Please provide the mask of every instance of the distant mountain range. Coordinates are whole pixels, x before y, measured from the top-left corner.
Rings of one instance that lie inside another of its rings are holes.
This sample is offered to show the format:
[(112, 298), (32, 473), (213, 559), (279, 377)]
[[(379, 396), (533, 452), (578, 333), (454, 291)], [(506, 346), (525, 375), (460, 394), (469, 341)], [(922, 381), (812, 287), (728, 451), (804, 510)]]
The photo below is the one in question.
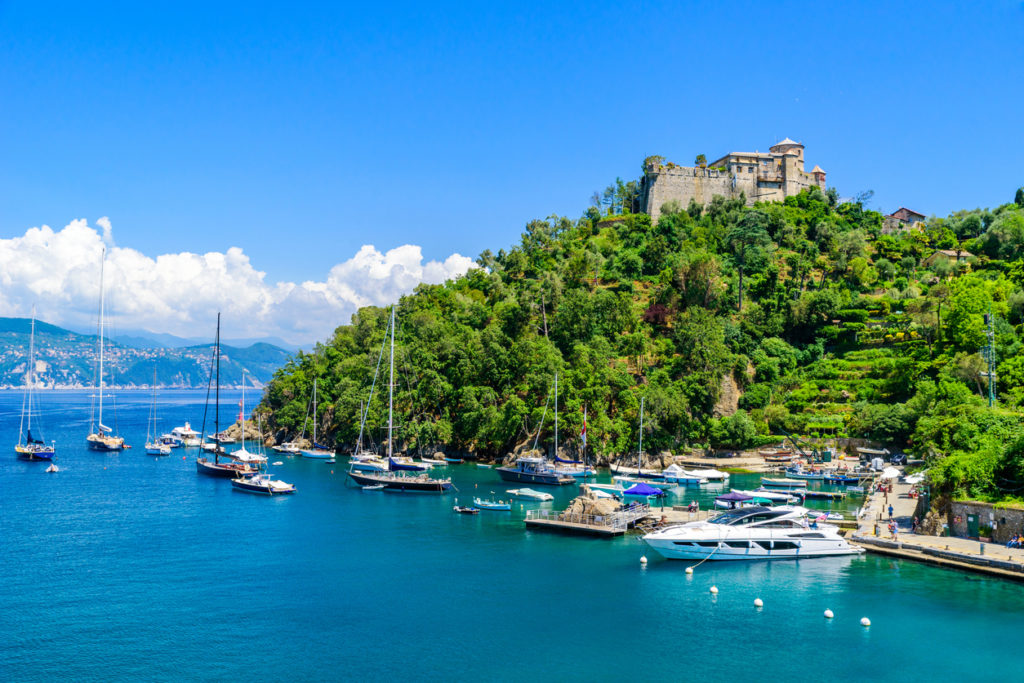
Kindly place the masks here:
[[(147, 337), (131, 336), (106, 340), (105, 367), (105, 385), (125, 387), (150, 387), (155, 382), (159, 388), (200, 388), (208, 385), (213, 346), (211, 342), (171, 346), (170, 341), (189, 342), (179, 337), (146, 333)], [(40, 386), (51, 388), (73, 388), (94, 386), (98, 351), (97, 335), (82, 334), (36, 320), (36, 379)], [(246, 385), (259, 387), (269, 381), (275, 371), (291, 358), (292, 352), (278, 346), (260, 341), (247, 346), (221, 345), (221, 386), (241, 386), (244, 373)], [(23, 387), (27, 370), (31, 320), (24, 318), (0, 318), (0, 388)]]
[[(121, 345), (137, 348), (181, 348), (209, 344), (213, 338), (185, 338), (165, 333), (156, 333), (144, 330), (122, 330), (110, 337)], [(237, 347), (246, 347), (256, 344), (267, 344), (278, 347), (291, 353), (297, 352), (299, 347), (277, 337), (263, 337), (259, 338), (222, 339), (222, 344)]]

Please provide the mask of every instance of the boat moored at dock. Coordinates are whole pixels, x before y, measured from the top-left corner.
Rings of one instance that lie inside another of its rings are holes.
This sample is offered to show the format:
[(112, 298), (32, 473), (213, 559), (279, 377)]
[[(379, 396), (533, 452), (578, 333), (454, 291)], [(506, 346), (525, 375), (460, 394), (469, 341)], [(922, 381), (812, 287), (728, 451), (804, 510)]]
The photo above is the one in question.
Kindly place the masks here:
[(840, 534), (836, 526), (807, 522), (807, 508), (786, 506), (777, 508), (751, 507), (730, 510), (708, 520), (670, 526), (642, 536), (643, 541), (666, 559), (697, 560), (734, 560), (793, 559), (862, 553), (863, 549), (850, 545)]

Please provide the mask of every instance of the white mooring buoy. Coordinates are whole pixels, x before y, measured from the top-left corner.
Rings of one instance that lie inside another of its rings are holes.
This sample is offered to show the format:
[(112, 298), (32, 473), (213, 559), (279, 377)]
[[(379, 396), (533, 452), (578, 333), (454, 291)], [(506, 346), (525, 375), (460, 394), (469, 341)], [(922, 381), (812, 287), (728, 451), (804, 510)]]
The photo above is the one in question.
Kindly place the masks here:
[(686, 574), (691, 575), (693, 574), (693, 568), (692, 566), (688, 566), (685, 571)]
[(754, 601), (754, 606), (758, 608), (759, 608), (763, 607), (763, 603), (762, 599), (758, 598), (757, 597)]
[(713, 585), (713, 586), (710, 587), (709, 592), (712, 594), (716, 594), (719, 592), (718, 591), (717, 587)]
[(871, 624), (870, 619), (866, 617), (863, 617), (860, 621), (861, 625), (865, 627), (869, 627)]
[(824, 617), (827, 619), (832, 619), (834, 616), (833, 610), (827, 609), (824, 612)]
[(640, 560), (640, 564), (642, 565), (646, 565), (648, 561), (646, 557), (647, 556), (641, 556)]

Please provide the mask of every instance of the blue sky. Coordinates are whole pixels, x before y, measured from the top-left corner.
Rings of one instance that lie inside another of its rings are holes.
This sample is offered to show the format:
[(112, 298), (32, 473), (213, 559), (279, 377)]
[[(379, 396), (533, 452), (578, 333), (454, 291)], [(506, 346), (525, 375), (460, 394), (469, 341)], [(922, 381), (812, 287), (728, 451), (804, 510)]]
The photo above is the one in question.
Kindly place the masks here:
[(873, 207), (889, 210), (905, 205), (928, 214), (1008, 202), (1024, 180), (1023, 9), (1021, 3), (716, 3), (390, 4), (130, 3), (101, 6), (0, 1), (0, 186), (0, 238), (15, 238), (44, 223), (57, 231), (77, 219), (110, 218), (116, 244), (148, 256), (240, 248), (268, 283), (320, 281), (369, 243), (382, 253), (405, 244), (421, 246), (423, 260), (442, 262), (455, 252), (468, 257), (514, 244), (527, 220), (556, 213), (578, 217), (592, 193), (617, 177), (635, 178), (645, 155), (661, 154), (682, 164), (736, 150), (764, 150), (785, 135), (805, 142), (808, 165), (820, 164), (843, 196), (873, 189)]

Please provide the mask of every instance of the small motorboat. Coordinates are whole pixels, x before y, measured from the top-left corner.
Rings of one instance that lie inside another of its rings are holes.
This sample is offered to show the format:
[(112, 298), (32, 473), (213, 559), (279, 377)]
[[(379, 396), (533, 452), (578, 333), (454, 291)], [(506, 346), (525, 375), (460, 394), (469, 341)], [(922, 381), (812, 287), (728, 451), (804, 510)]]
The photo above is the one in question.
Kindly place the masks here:
[(461, 506), (457, 505), (453, 507), (453, 511), (457, 513), (474, 515), (479, 513), (478, 509), (473, 507)]
[(326, 463), (329, 464), (337, 463), (335, 458), (331, 458), (323, 461)]
[(511, 511), (511, 502), (486, 500), (478, 498), (474, 498), (474, 506), (479, 509), (493, 511)]
[(477, 463), (476, 466), (477, 468), (486, 469), (491, 469), (493, 465), (489, 464)]
[(150, 441), (145, 444), (145, 451), (147, 455), (168, 456), (171, 454), (171, 446), (163, 443)]
[(243, 477), (231, 480), (234, 490), (249, 493), (268, 495), (278, 495), (295, 493), (296, 489), (294, 485), (278, 480), (272, 479), (269, 473), (260, 473), (249, 477)]
[(54, 473), (59, 472), (59, 468), (53, 463), (51, 463), (47, 469), (45, 471), (48, 473)]
[(448, 463), (460, 464), (464, 462), (464, 459), (460, 458), (454, 458), (445, 456), (444, 461)]
[(283, 461), (276, 461), (271, 464), (274, 466), (280, 466), (284, 464)]
[(365, 491), (377, 491), (385, 489), (385, 484), (371, 484), (369, 485), (363, 485), (361, 488)]
[(527, 488), (509, 490), (508, 493), (518, 498), (522, 498), (543, 501), (549, 501), (553, 500), (554, 496), (548, 493), (542, 492)]
[(447, 464), (446, 460), (435, 459), (431, 458), (421, 457), (421, 461), (428, 464), (432, 465), (443, 466)]

